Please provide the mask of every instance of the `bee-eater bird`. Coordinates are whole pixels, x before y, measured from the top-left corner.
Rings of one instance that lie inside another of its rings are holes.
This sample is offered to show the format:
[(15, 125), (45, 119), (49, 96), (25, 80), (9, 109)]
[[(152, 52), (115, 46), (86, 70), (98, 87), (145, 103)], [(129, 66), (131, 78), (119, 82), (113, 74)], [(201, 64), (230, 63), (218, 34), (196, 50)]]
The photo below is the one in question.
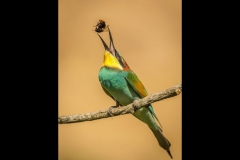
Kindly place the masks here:
[[(126, 62), (119, 52), (115, 48), (113, 42), (112, 36), (109, 27), (108, 29), (110, 40), (110, 46), (108, 47), (104, 41), (98, 33), (97, 33), (101, 40), (105, 48), (104, 57), (103, 63), (98, 75), (99, 76), (99, 80), (103, 89), (105, 93), (113, 99), (117, 103), (114, 107), (124, 106), (133, 103), (134, 100), (140, 99), (147, 96), (148, 94), (145, 88), (135, 73), (131, 70)], [(133, 114), (134, 116), (143, 122), (146, 123), (153, 133), (158, 141), (159, 145), (168, 152), (169, 156), (172, 158), (171, 154), (170, 149), (171, 144), (163, 134), (161, 129), (156, 122), (155, 119), (159, 122), (159, 121), (154, 111), (151, 103), (148, 107), (144, 107), (137, 110)]]

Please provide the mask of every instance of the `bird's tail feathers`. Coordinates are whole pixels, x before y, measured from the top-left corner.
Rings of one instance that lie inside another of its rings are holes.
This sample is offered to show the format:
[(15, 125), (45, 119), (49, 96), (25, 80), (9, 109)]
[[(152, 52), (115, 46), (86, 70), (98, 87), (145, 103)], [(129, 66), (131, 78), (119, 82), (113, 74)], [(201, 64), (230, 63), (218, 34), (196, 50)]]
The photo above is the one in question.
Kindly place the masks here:
[(169, 155), (172, 159), (171, 151), (170, 153), (170, 148), (171, 144), (163, 134), (160, 128), (158, 130), (154, 130), (150, 128), (158, 141), (159, 145), (168, 152)]

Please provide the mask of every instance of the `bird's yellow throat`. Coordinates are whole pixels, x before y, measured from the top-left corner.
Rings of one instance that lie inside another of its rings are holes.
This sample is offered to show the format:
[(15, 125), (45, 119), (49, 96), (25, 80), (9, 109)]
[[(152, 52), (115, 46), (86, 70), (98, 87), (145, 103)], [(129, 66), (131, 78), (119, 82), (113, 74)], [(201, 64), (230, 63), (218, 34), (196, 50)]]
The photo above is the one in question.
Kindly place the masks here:
[(103, 65), (101, 66), (106, 66), (111, 68), (120, 69), (118, 70), (123, 70), (122, 66), (120, 64), (116, 58), (116, 57), (113, 56), (109, 51), (105, 51), (104, 54), (104, 58)]

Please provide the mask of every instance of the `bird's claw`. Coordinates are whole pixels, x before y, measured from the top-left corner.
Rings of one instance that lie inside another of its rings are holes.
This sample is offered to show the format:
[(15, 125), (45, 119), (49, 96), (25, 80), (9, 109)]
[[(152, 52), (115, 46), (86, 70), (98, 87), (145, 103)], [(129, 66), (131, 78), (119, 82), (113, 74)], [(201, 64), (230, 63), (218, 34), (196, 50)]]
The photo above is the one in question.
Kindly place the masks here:
[(137, 109), (138, 104), (138, 100), (137, 99), (133, 101), (133, 106), (135, 112)]
[(109, 115), (114, 116), (112, 109), (115, 108), (119, 107), (117, 106), (113, 106), (109, 107), (109, 109), (107, 111)]

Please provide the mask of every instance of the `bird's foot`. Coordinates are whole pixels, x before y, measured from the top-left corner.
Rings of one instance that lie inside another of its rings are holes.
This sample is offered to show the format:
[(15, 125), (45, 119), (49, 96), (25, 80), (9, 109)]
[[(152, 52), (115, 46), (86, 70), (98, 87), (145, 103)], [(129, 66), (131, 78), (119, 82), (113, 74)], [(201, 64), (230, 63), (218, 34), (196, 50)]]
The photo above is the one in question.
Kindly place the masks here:
[(135, 112), (137, 109), (137, 107), (139, 104), (137, 99), (136, 98), (133, 102), (133, 107)]
[(117, 101), (116, 106), (113, 106), (109, 107), (109, 109), (107, 111), (109, 115), (114, 116), (112, 109), (117, 108), (119, 107), (119, 103)]
[(114, 116), (112, 109), (115, 108), (119, 107), (117, 106), (113, 106), (109, 107), (109, 109), (107, 111), (109, 115)]

